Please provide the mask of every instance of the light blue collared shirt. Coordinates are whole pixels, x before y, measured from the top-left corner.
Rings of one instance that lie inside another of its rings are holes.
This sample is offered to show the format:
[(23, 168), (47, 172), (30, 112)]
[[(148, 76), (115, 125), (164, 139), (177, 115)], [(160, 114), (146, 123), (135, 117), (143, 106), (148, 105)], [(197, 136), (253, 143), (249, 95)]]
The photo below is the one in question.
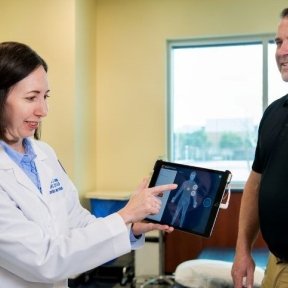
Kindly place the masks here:
[(17, 150), (12, 149), (8, 144), (3, 141), (0, 141), (0, 144), (8, 155), (15, 163), (19, 165), (19, 166), (31, 180), (39, 190), (41, 192), (42, 192), (41, 185), (37, 169), (34, 160), (37, 156), (34, 152), (32, 146), (31, 142), (28, 138), (24, 138), (26, 139), (23, 139), (23, 145), (25, 150), (25, 154), (15, 151)]

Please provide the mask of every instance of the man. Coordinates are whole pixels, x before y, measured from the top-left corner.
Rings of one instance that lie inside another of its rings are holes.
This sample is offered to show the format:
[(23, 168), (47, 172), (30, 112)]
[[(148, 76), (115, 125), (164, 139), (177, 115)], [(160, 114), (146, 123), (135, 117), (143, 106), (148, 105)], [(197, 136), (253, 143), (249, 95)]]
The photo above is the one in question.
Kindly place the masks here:
[[(235, 288), (249, 287), (253, 288), (253, 277), (255, 266), (251, 253), (252, 248), (255, 241), (260, 230), (267, 245), (271, 253), (270, 253), (265, 275), (262, 284), (262, 288), (271, 288), (275, 287), (280, 288), (288, 287), (288, 177), (288, 94), (270, 105), (265, 111), (259, 126), (258, 140), (252, 170), (249, 176), (243, 193), (240, 211), (238, 237), (236, 247), (236, 253), (234, 263), (232, 269), (232, 275)], [(276, 61), (283, 80), (288, 82), (288, 7), (281, 12), (281, 19), (278, 28), (275, 40), (276, 44)]]

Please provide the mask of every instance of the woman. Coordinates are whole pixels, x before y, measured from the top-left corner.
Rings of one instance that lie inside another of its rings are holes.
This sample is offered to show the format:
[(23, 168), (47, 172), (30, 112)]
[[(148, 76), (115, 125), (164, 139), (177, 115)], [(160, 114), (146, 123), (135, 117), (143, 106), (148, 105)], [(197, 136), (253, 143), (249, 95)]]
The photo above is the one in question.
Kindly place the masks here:
[(39, 141), (39, 130), (42, 119), (48, 114), (47, 100), (49, 93), (49, 88), (47, 76), (47, 64), (36, 52), (26, 45), (14, 42), (2, 42), (0, 46), (0, 271), (1, 287), (10, 288), (22, 288), (67, 287), (67, 277), (84, 272), (128, 252), (133, 248), (141, 246), (144, 241), (144, 233), (155, 229), (170, 232), (174, 229), (170, 226), (139, 222), (148, 215), (159, 212), (161, 202), (156, 196), (160, 193), (176, 188), (176, 185), (165, 185), (147, 189), (147, 180), (144, 180), (123, 209), (104, 218), (96, 218), (81, 206), (78, 199), (78, 192), (62, 168), (53, 149), (44, 142)]

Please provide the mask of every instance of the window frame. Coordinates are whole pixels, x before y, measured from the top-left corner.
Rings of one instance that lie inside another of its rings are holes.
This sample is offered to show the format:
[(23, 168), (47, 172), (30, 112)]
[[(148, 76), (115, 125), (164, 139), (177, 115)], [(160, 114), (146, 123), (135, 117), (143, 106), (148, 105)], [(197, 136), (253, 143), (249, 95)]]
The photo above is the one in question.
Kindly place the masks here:
[[(202, 37), (186, 39), (167, 40), (166, 46), (167, 52), (167, 101), (166, 126), (167, 134), (167, 155), (168, 161), (174, 161), (173, 156), (174, 139), (173, 138), (173, 124), (174, 120), (173, 109), (174, 98), (173, 91), (173, 49), (194, 47), (221, 46), (231, 45), (250, 44), (262, 44), (263, 57), (262, 58), (263, 63), (262, 72), (262, 114), (268, 105), (268, 56), (268, 44), (274, 43), (275, 33), (266, 33), (264, 34), (243, 35), (233, 36), (211, 37)], [(242, 182), (233, 182), (233, 176), (232, 178), (232, 189), (235, 191), (242, 191), (246, 180)]]

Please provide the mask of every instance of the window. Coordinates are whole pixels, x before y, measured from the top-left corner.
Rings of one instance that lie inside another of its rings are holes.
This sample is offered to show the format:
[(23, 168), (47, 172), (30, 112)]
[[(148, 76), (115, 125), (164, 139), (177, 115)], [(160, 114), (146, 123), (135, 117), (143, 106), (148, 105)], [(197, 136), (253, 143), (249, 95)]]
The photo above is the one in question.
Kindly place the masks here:
[(274, 35), (261, 35), (256, 36), (215, 39), (199, 39), (188, 41), (168, 41), (168, 48), (168, 133), (169, 137), (168, 142), (169, 160), (215, 169), (229, 170), (233, 173), (232, 187), (241, 189), (250, 172), (257, 140), (258, 125), (264, 109), (274, 100), (286, 94), (287, 88), (282, 80), (277, 68), (274, 54), (275, 46), (273, 42)]

